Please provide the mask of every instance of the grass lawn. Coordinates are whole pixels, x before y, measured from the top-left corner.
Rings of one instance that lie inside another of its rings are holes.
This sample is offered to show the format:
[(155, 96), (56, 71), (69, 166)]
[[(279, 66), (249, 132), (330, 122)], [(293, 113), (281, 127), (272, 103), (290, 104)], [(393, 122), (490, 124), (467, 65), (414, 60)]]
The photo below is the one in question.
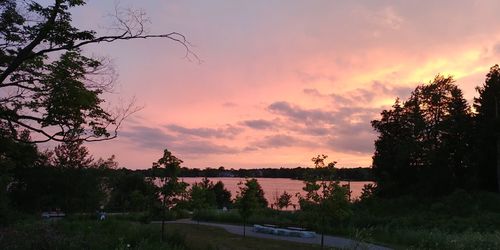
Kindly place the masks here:
[(287, 249), (299, 250), (314, 249), (320, 249), (320, 247), (308, 244), (302, 244), (293, 242), (256, 238), (248, 237), (244, 238), (239, 235), (232, 234), (220, 228), (202, 225), (180, 224), (168, 224), (166, 225), (168, 233), (177, 232), (186, 237), (185, 238), (188, 249), (218, 249), (222, 250), (229, 249), (239, 249), (244, 250), (249, 249), (263, 249), (270, 250)]
[(291, 249), (295, 250), (308, 249), (319, 249), (319, 246), (283, 241), (247, 237), (231, 234), (223, 229), (204, 225), (170, 224), (166, 225), (167, 232), (166, 237), (167, 242), (163, 243), (160, 241), (161, 224), (143, 224), (132, 221), (117, 219), (109, 219), (103, 222), (85, 219), (72, 219), (68, 218), (57, 221), (25, 220), (5, 228), (0, 228), (0, 250), (26, 250), (30, 249), (45, 250), (77, 250), (81, 249), (104, 250), (153, 250), (166, 249), (170, 250), (197, 249), (209, 250), (214, 249), (232, 249), (236, 250), (255, 249)]

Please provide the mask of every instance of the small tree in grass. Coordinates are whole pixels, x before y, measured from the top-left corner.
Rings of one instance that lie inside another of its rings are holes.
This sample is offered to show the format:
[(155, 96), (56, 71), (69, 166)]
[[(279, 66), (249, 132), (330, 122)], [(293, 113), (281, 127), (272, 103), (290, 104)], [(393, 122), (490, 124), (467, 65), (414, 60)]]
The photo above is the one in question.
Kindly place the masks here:
[(160, 192), (162, 201), (162, 217), (161, 238), (164, 242), (165, 223), (166, 211), (169, 210), (175, 206), (179, 200), (180, 195), (184, 193), (186, 189), (187, 184), (178, 180), (178, 175), (181, 169), (180, 165), (183, 161), (176, 157), (166, 148), (164, 151), (163, 157), (158, 160), (159, 161), (153, 163), (153, 169), (160, 169), (164, 171), (160, 171), (162, 184)]
[(327, 228), (332, 224), (341, 222), (351, 215), (349, 203), (349, 192), (348, 188), (341, 186), (339, 182), (334, 180), (335, 162), (325, 164), (326, 155), (318, 155), (317, 157), (313, 157), (312, 160), (316, 168), (322, 168), (325, 170), (326, 174), (320, 177), (314, 176), (306, 176), (304, 191), (306, 192), (305, 196), (298, 194), (299, 202), (302, 211), (307, 213), (315, 225), (320, 229), (321, 235), (321, 247), (324, 248), (324, 234)]
[(246, 237), (246, 224), (249, 217), (253, 214), (256, 209), (263, 208), (267, 207), (268, 203), (264, 196), (264, 192), (263, 192), (262, 188), (256, 179), (248, 179), (244, 184), (240, 182), (239, 187), (240, 190), (238, 195), (236, 198), (236, 205), (240, 214), (243, 219), (243, 236)]

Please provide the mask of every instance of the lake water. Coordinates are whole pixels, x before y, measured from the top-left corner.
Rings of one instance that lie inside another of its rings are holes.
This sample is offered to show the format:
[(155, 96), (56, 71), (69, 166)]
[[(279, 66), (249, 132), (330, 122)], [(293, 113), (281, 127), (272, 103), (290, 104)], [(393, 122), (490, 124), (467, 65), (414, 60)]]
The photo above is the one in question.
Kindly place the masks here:
[[(295, 196), (296, 193), (306, 194), (302, 189), (304, 186), (304, 182), (300, 180), (289, 179), (285, 178), (256, 178), (261, 186), (265, 194), (265, 197), (271, 205), (275, 200), (276, 194), (280, 195), (285, 191), (290, 194), (292, 194), (292, 204), (298, 205), (298, 200)], [(224, 184), (226, 189), (230, 191), (232, 195), (233, 200), (239, 190), (238, 183), (245, 181), (245, 178), (223, 177), (215, 177), (213, 178), (209, 178), (209, 180), (215, 183), (221, 180)], [(369, 184), (374, 182), (350, 182), (351, 200), (353, 200), (359, 197), (365, 184)], [(180, 179), (185, 182), (191, 185), (192, 184), (201, 182), (203, 178), (199, 177), (181, 177)], [(347, 184), (347, 182), (339, 182), (342, 184)]]

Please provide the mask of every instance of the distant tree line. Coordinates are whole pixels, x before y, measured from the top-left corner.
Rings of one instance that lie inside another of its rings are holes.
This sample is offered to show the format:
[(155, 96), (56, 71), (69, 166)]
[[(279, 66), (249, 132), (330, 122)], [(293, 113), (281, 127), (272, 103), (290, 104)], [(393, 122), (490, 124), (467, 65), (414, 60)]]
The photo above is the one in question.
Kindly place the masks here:
[(392, 108), (382, 112), (380, 119), (372, 121), (372, 126), (379, 135), (375, 143), (375, 152), (373, 158), (373, 172), (377, 183), (375, 191), (381, 196), (390, 197), (408, 194), (431, 196), (438, 196), (448, 194), (456, 189), (477, 190), (500, 192), (500, 68), (495, 64), (486, 77), (485, 83), (476, 88), (480, 96), (475, 98), (471, 107), (452, 77), (436, 76), (432, 82), (418, 86), (405, 101), (397, 99)]
[[(292, 168), (269, 168), (247, 169), (225, 169), (224, 167), (214, 168), (207, 168), (203, 169), (182, 167), (178, 176), (185, 177), (227, 177), (250, 178), (286, 178), (303, 180), (307, 177), (314, 176), (321, 177), (329, 174), (327, 170), (319, 168), (300, 167)], [(356, 167), (356, 168), (337, 168), (335, 178), (338, 180), (365, 181), (370, 181), (374, 180), (371, 168)], [(157, 177), (160, 175), (153, 169), (148, 169), (146, 170), (138, 170), (136, 171), (141, 172), (146, 176), (153, 177)]]

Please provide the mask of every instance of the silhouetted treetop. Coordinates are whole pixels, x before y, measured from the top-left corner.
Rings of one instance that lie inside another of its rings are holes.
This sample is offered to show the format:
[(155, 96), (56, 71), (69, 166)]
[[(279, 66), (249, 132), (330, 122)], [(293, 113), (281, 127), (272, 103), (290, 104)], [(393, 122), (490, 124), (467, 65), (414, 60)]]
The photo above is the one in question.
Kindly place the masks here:
[(0, 90), (2, 94), (0, 101), (0, 121), (4, 123), (12, 130), (25, 129), (31, 131), (35, 142), (80, 140), (91, 141), (113, 139), (117, 134), (117, 129), (125, 118), (137, 109), (131, 104), (113, 111), (104, 108), (104, 100), (101, 95), (112, 88), (116, 75), (106, 59), (83, 55), (83, 48), (91, 44), (108, 43), (124, 40), (152, 38), (165, 38), (173, 41), (186, 48), (186, 58), (197, 58), (189, 48), (189, 44), (182, 34), (175, 32), (164, 34), (148, 34), (145, 29), (146, 17), (143, 12), (130, 10), (124, 11), (117, 8), (114, 16), (116, 21), (111, 29), (115, 33), (99, 36), (95, 30), (80, 30), (72, 24), (71, 8), (87, 4), (82, 0), (54, 0), (50, 3), (33, 1), (22, 1), (6, 0), (0, 2)]

